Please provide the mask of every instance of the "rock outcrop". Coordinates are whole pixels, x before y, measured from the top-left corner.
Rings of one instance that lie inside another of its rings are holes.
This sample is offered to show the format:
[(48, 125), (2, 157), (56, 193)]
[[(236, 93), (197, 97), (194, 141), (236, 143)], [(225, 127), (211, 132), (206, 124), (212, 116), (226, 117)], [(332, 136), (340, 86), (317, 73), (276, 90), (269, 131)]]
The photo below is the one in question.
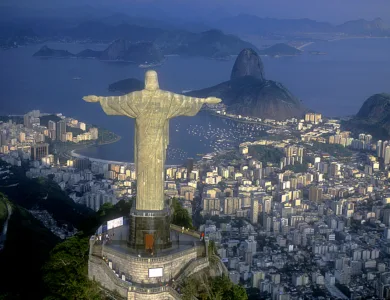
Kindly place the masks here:
[(45, 45), (32, 56), (41, 57), (55, 57), (60, 58), (71, 57), (75, 57), (75, 55), (66, 50), (60, 50), (52, 49)]
[(230, 79), (233, 80), (242, 77), (247, 76), (251, 76), (256, 78), (260, 80), (260, 81), (264, 81), (264, 67), (262, 62), (260, 58), (253, 49), (245, 49), (241, 51), (236, 60), (232, 70)]
[(390, 117), (390, 94), (381, 93), (383, 94), (376, 94), (368, 98), (363, 104), (361, 108), (355, 117), (367, 119), (377, 122), (379, 122), (382, 120)]
[(383, 94), (376, 94), (368, 98), (363, 104), (356, 116), (343, 124), (345, 129), (360, 133), (364, 132), (369, 133), (375, 138), (380, 139), (388, 139), (390, 136), (390, 94), (381, 93)]
[(188, 95), (199, 97), (204, 97), (213, 96), (222, 98), (224, 104), (226, 104), (228, 112), (255, 117), (279, 120), (295, 117), (302, 117), (307, 110), (302, 104), (301, 101), (294, 96), (280, 83), (265, 79), (263, 65), (259, 56), (253, 49), (244, 49), (239, 54), (234, 65), (230, 78), (230, 80), (209, 88), (189, 92)]

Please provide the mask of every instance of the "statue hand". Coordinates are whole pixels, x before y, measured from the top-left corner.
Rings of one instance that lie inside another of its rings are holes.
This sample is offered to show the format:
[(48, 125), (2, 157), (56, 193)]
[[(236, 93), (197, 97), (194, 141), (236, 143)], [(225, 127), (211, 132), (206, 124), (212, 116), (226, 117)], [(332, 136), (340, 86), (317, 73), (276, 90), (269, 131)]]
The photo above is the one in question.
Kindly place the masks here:
[(205, 103), (210, 104), (217, 104), (221, 102), (222, 100), (219, 98), (213, 97), (209, 97), (205, 99)]
[(99, 97), (95, 95), (87, 95), (89, 96), (84, 96), (83, 99), (84, 101), (89, 102), (99, 102)]

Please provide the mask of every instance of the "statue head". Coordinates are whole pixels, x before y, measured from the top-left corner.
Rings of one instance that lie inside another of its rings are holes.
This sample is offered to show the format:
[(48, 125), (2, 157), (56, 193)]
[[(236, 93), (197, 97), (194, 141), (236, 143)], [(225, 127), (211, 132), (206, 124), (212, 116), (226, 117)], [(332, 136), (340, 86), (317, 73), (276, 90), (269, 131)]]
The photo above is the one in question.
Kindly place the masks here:
[(145, 77), (145, 89), (148, 90), (158, 90), (159, 88), (159, 86), (157, 72), (153, 70), (150, 70), (146, 72)]

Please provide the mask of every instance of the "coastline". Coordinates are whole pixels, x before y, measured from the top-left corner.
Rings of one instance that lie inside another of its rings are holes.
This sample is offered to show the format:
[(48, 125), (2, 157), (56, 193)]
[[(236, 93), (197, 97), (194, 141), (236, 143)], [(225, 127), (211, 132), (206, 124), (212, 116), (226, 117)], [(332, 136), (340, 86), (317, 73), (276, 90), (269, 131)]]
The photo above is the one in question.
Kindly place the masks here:
[[(360, 39), (390, 39), (390, 37), (379, 37), (361, 36), (353, 36), (349, 37), (344, 37), (334, 38), (326, 40), (322, 40), (328, 42), (333, 42), (345, 40)], [(316, 43), (317, 42), (309, 42), (297, 47), (295, 47), (299, 50), (301, 50), (308, 46), (309, 46)]]
[(390, 37), (378, 37), (362, 36), (358, 36), (354, 37), (344, 37), (336, 38), (328, 40), (326, 41), (331, 42), (344, 40), (355, 39), (389, 39)]
[(272, 124), (265, 123), (260, 121), (253, 121), (244, 119), (236, 118), (230, 116), (224, 115), (219, 114), (211, 110), (210, 110), (207, 112), (211, 115), (219, 118), (231, 120), (240, 123), (244, 123), (258, 125), (266, 127), (275, 128), (281, 128), (280, 126)]
[[(92, 162), (104, 163), (113, 164), (118, 164), (125, 165), (134, 166), (134, 163), (132, 162), (127, 162), (110, 160), (100, 159), (82, 155), (76, 152), (76, 150), (71, 150), (70, 153), (71, 156), (75, 158), (88, 159)], [(102, 145), (98, 145), (96, 146), (100, 146)], [(79, 150), (81, 149), (76, 149)], [(88, 148), (87, 146), (86, 148)]]
[[(111, 144), (118, 142), (121, 138), (120, 136), (114, 140), (108, 141), (104, 143), (87, 145), (84, 147), (68, 151), (68, 155), (73, 158), (89, 159), (92, 162), (102, 163), (111, 164), (127, 165), (135, 168), (135, 162), (120, 161), (101, 159), (88, 156), (77, 153), (78, 150), (86, 149), (95, 146), (95, 147), (99, 147), (104, 145)], [(179, 164), (172, 164), (168, 165), (165, 165), (165, 167), (177, 167), (181, 165)]]
[[(70, 150), (70, 155), (75, 158), (89, 159), (92, 162), (104, 163), (109, 164), (114, 164), (125, 165), (133, 167), (135, 167), (135, 163), (134, 162), (118, 161), (102, 159), (95, 158), (79, 154), (75, 152), (77, 150), (72, 150), (71, 152)], [(179, 164), (173, 164), (167, 165), (166, 163), (165, 167), (175, 167), (182, 166)]]
[(299, 50), (301, 50), (306, 47), (315, 43), (316, 42), (310, 42), (306, 43), (296, 48)]
[(108, 141), (97, 143), (87, 144), (81, 147), (79, 147), (75, 149), (69, 149), (67, 152), (67, 154), (71, 157), (80, 158), (84, 158), (93, 159), (95, 158), (88, 157), (77, 153), (77, 151), (93, 147), (98, 147), (106, 145), (115, 143), (119, 141), (123, 137), (116, 135), (118, 136), (114, 139)]

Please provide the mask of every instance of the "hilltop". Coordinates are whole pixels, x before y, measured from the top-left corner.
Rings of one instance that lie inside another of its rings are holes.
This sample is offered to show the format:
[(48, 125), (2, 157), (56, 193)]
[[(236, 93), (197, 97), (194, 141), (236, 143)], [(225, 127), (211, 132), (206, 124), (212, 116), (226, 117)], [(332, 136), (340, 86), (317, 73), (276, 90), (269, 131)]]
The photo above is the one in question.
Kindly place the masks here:
[(371, 134), (375, 137), (379, 139), (388, 139), (390, 136), (390, 94), (382, 93), (380, 94), (376, 94), (370, 97), (365, 101), (355, 117), (348, 121), (344, 123), (345, 127), (350, 130), (356, 130), (365, 131)]
[(211, 96), (220, 97), (227, 106), (228, 112), (255, 117), (282, 120), (293, 117), (302, 117), (306, 109), (298, 99), (282, 84), (274, 81), (265, 79), (263, 64), (258, 54), (252, 49), (245, 49), (241, 51), (236, 60), (231, 73), (230, 80), (208, 88), (189, 92), (188, 95), (199, 97), (207, 97)]

